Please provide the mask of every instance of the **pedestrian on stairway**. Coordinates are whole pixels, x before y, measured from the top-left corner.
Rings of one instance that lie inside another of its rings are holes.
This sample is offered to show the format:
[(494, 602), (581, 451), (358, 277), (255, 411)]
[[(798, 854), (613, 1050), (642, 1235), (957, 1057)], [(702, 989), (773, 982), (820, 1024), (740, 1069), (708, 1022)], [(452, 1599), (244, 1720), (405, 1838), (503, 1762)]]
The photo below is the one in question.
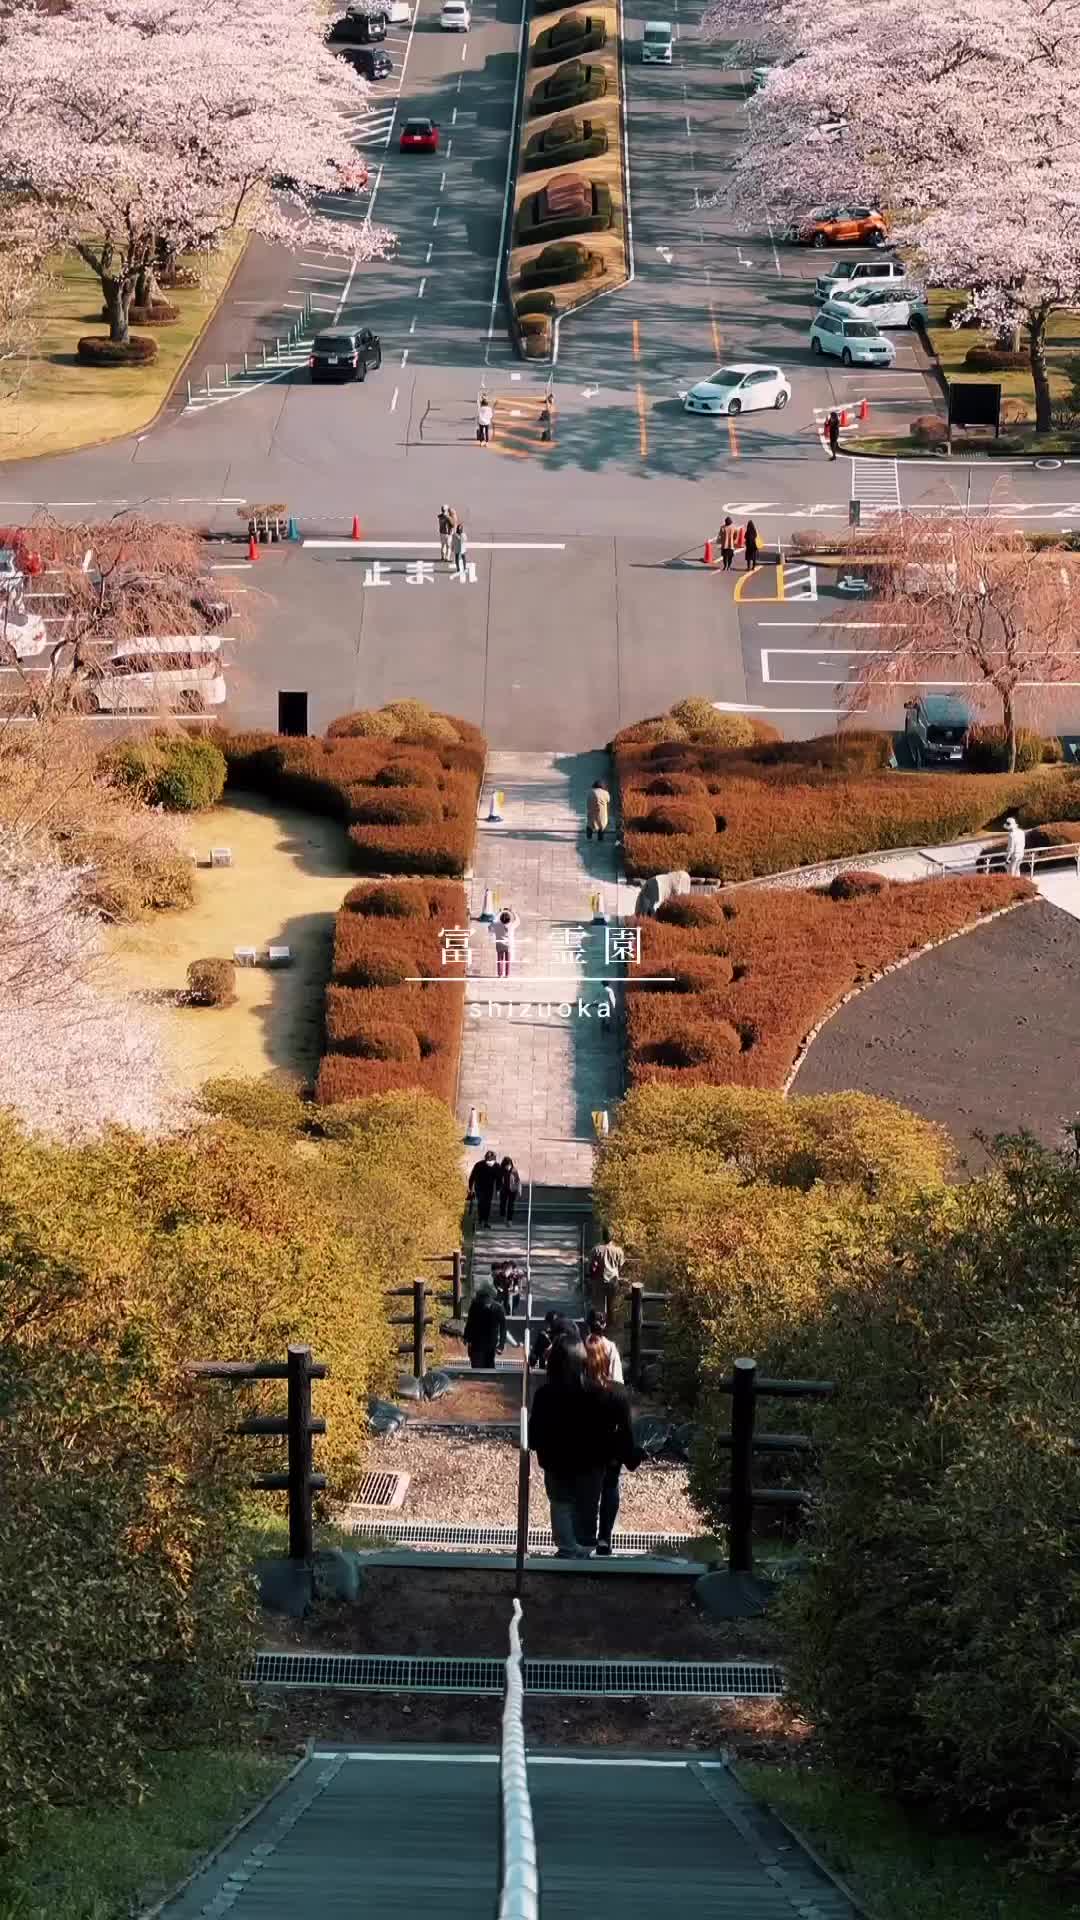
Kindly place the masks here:
[(492, 1287), (486, 1283), (478, 1287), (471, 1301), (463, 1333), (464, 1342), (469, 1353), (471, 1367), (476, 1370), (495, 1367), (497, 1352), (502, 1351), (506, 1343), (506, 1314)]
[[(624, 1464), (634, 1471), (645, 1455), (630, 1440), (630, 1446), (618, 1445), (605, 1465), (599, 1500), (595, 1538), (595, 1552), (605, 1558), (611, 1554), (614, 1528), (620, 1507), (621, 1473)], [(610, 1400), (617, 1392), (623, 1401), (621, 1360), (613, 1343), (604, 1337), (603, 1328), (607, 1325), (603, 1315), (589, 1313), (589, 1328), (599, 1321), (601, 1332), (588, 1332), (586, 1340), (586, 1371), (588, 1383), (593, 1390), (607, 1394)], [(594, 1536), (590, 1534), (579, 1535), (585, 1544), (591, 1544)], [(625, 1431), (620, 1417), (618, 1429), (625, 1443)], [(629, 1402), (625, 1427), (629, 1427)]]
[(590, 790), (587, 801), (586, 818), (586, 839), (591, 841), (594, 831), (598, 842), (602, 842), (609, 822), (610, 800), (610, 793), (603, 779), (597, 779)]
[(451, 556), (451, 542), (456, 521), (456, 515), (447, 503), (440, 507), (438, 515), (438, 526), (440, 545), (440, 558), (445, 563), (449, 563)]
[(758, 564), (759, 538), (755, 524), (752, 520), (748, 520), (745, 529), (745, 552), (746, 568), (748, 572), (755, 570)]
[(532, 1345), (530, 1353), (530, 1364), (545, 1370), (553, 1347), (558, 1342), (568, 1340), (572, 1343), (580, 1341), (581, 1333), (576, 1322), (550, 1309), (545, 1314), (543, 1326)]
[(838, 411), (834, 408), (829, 413), (826, 424), (826, 438), (831, 460), (837, 461), (840, 435), (840, 419)]
[(496, 973), (498, 978), (509, 977), (516, 950), (516, 936), (520, 923), (520, 917), (513, 909), (505, 908), (497, 916), (492, 926), (496, 957)]
[(527, 1280), (525, 1269), (514, 1260), (491, 1263), (492, 1282), (505, 1311), (508, 1315), (519, 1311), (521, 1295)]
[(451, 540), (451, 555), (455, 565), (458, 578), (463, 580), (467, 578), (467, 567), (468, 543), (465, 525), (455, 517), (455, 523)]
[(608, 1287), (618, 1287), (621, 1280), (625, 1259), (625, 1251), (611, 1236), (600, 1240), (590, 1253), (588, 1272), (591, 1294), (591, 1304), (601, 1312), (606, 1309)]
[(529, 1425), (529, 1443), (543, 1469), (551, 1516), (551, 1526), (558, 1557), (589, 1558), (597, 1545), (600, 1502), (607, 1470), (614, 1461), (636, 1466), (639, 1456), (633, 1440), (627, 1395), (619, 1386), (593, 1387), (588, 1382), (585, 1347), (580, 1339), (556, 1339), (548, 1356), (547, 1377), (534, 1394)]
[(492, 1203), (497, 1187), (499, 1170), (494, 1150), (488, 1149), (482, 1160), (476, 1162), (471, 1171), (468, 1184), (468, 1193), (471, 1200), (475, 1201), (477, 1216), (477, 1227), (489, 1227)]
[(622, 1385), (624, 1381), (623, 1368), (620, 1354), (615, 1342), (607, 1336), (607, 1317), (603, 1311), (592, 1307), (587, 1314), (585, 1340), (589, 1373), (595, 1382)]
[(719, 531), (717, 537), (721, 555), (723, 571), (731, 570), (733, 564), (735, 548), (736, 530), (732, 517), (727, 515)]
[(501, 1163), (499, 1171), (499, 1185), (500, 1217), (509, 1224), (513, 1222), (515, 1206), (521, 1191), (521, 1179), (511, 1157), (506, 1155)]

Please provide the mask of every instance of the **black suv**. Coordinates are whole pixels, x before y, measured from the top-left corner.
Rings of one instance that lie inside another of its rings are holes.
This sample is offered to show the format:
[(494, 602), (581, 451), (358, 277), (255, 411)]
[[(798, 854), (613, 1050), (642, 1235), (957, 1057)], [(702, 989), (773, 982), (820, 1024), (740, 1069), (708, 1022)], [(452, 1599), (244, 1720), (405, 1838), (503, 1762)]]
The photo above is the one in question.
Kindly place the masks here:
[(379, 370), (382, 363), (381, 340), (371, 330), (341, 327), (321, 331), (314, 339), (310, 362), (312, 382), (354, 379), (363, 382), (370, 367)]
[(335, 43), (332, 50), (342, 58), (358, 73), (367, 80), (377, 81), (389, 76), (393, 70), (391, 58), (382, 48)]
[(327, 36), (329, 43), (345, 42), (357, 45), (373, 45), (386, 39), (388, 27), (388, 17), (382, 13), (370, 14), (358, 10), (349, 9), (344, 16), (333, 22)]

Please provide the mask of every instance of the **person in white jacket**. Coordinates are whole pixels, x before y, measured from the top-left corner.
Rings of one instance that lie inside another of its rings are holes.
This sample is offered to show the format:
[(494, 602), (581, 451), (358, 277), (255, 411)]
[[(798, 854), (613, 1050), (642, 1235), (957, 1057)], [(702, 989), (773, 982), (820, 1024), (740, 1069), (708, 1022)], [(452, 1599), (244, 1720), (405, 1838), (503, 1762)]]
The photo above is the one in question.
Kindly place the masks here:
[(1012, 875), (1019, 875), (1026, 846), (1026, 833), (1013, 816), (1009, 816), (1004, 823), (1008, 834), (1006, 853), (1006, 872)]
[(516, 936), (520, 923), (520, 916), (511, 909), (505, 908), (497, 916), (492, 927), (496, 956), (496, 973), (499, 978), (509, 977), (516, 950)]

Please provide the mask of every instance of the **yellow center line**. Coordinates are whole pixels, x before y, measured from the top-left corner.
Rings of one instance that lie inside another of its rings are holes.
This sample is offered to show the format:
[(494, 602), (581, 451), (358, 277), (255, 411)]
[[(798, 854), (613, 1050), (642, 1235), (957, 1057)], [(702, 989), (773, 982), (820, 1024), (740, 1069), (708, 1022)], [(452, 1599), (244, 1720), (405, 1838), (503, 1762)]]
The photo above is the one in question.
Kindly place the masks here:
[(714, 356), (718, 360), (722, 357), (721, 342), (721, 336), (715, 313), (714, 303), (709, 301), (709, 310)]
[(636, 388), (636, 400), (639, 429), (639, 449), (642, 460), (647, 459), (649, 447), (647, 424), (647, 400), (642, 386), (639, 382)]
[(730, 451), (733, 458), (740, 458), (738, 440), (734, 418), (729, 413), (727, 420), (729, 443)]
[(635, 361), (640, 360), (640, 327), (638, 319), (635, 318), (632, 322), (632, 354)]

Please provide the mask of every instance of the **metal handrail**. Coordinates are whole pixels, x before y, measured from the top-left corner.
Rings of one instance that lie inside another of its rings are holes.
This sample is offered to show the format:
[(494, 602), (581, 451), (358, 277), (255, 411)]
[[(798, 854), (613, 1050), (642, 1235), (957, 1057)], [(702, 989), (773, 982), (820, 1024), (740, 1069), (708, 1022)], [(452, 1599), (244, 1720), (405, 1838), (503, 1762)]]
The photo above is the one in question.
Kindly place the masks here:
[(531, 1461), (529, 1449), (529, 1381), (531, 1358), (531, 1328), (533, 1313), (531, 1266), (531, 1243), (533, 1183), (530, 1174), (526, 1222), (526, 1282), (524, 1323), (521, 1336), (522, 1376), (519, 1415), (519, 1445), (514, 1597), (515, 1605), (519, 1604), (523, 1586), (529, 1527)]
[[(926, 877), (948, 877), (983, 870), (1005, 870), (1006, 856), (1004, 848), (989, 848), (980, 843), (972, 846), (970, 857), (949, 861), (921, 847), (895, 847), (846, 856), (838, 855), (826, 860), (739, 881), (727, 882), (704, 876), (691, 876), (692, 890), (726, 893), (749, 888), (765, 889), (787, 880), (799, 880), (809, 886), (831, 874), (841, 871), (858, 870), (874, 863), (905, 856), (922, 858), (929, 870)], [(1021, 868), (1033, 872), (1036, 865), (1067, 857), (1074, 860), (1080, 873), (1080, 844), (1067, 842), (1048, 847), (1026, 849), (1021, 859)]]
[(539, 1878), (536, 1843), (528, 1781), (523, 1712), (524, 1694), (520, 1629), (522, 1610), (519, 1598), (514, 1599), (509, 1634), (509, 1653), (505, 1665), (505, 1684), (500, 1757), (501, 1831), (498, 1920), (539, 1920)]

